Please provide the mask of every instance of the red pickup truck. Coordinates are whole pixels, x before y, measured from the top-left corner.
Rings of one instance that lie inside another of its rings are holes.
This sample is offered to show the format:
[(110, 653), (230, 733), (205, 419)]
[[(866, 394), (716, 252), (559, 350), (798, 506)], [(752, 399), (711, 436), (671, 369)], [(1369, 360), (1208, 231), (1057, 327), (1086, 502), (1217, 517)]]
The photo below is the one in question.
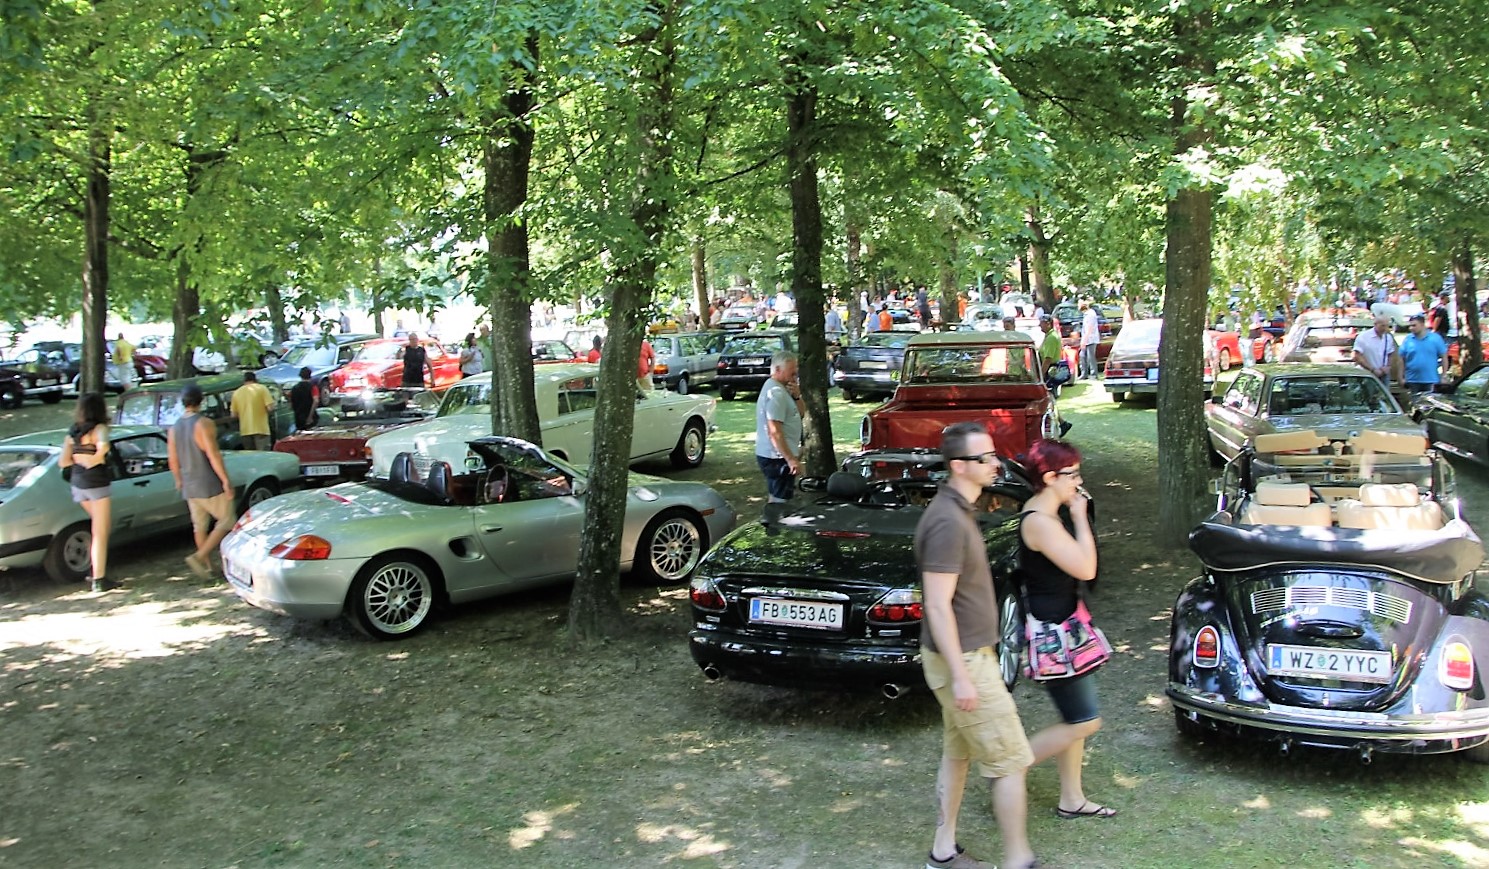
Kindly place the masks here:
[(1008, 331), (957, 331), (918, 334), (907, 344), (900, 382), (891, 400), (865, 415), (861, 425), (861, 441), (865, 449), (920, 447), (939, 450), (942, 430), (950, 424), (969, 420), (983, 423), (992, 434), (998, 454), (1010, 458), (1024, 453), (1036, 438), (1058, 436), (1060, 421), (1053, 397), (1044, 383), (1034, 341), (1025, 333)]

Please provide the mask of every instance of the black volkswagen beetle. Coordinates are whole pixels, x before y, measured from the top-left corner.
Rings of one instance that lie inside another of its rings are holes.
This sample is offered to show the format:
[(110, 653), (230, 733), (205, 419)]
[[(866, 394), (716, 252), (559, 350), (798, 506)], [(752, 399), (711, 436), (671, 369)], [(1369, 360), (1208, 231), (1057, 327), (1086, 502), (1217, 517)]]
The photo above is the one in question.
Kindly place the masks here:
[(1489, 762), (1489, 709), (1484, 668), (1489, 665), (1489, 601), (1475, 584), (1475, 571), (1485, 554), (1480, 540), (1461, 517), (1450, 468), (1418, 435), (1368, 431), (1334, 444), (1310, 431), (1262, 435), (1225, 468), (1217, 511), (1190, 534), (1190, 546), (1204, 564), (1204, 573), (1184, 586), (1173, 608), (1168, 691), (1180, 733), (1190, 735), (1212, 729), (1271, 740), (1285, 753), (1298, 744), (1351, 750), (1367, 763), (1374, 751), (1426, 754), (1461, 751), (1474, 761)]
[[(945, 473), (938, 456), (885, 454), (883, 458), (858, 455), (846, 462), (853, 470), (802, 483), (817, 489), (733, 531), (702, 560), (689, 587), (694, 626), (688, 635), (692, 656), (707, 678), (799, 687), (862, 689), (876, 687), (892, 699), (923, 683), (919, 654), (923, 599), (912, 544), (914, 529)], [(1000, 603), (1003, 633), (1016, 641), (1003, 641), (1004, 678), (1011, 686), (1017, 674), (1020, 620), (1009, 580), (1017, 550), (1017, 512), (1031, 493), (1026, 483), (1013, 474), (986, 490), (978, 505)], [(904, 475), (893, 478), (884, 466), (903, 461)]]

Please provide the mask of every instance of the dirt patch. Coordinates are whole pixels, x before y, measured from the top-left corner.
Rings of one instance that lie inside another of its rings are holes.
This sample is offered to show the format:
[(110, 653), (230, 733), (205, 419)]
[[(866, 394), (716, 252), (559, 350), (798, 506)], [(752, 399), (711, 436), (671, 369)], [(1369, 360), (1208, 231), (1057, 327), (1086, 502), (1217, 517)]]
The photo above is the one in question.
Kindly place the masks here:
[[(113, 556), (128, 590), (99, 596), (50, 585), (39, 572), (0, 573), (0, 793), (0, 864), (19, 866), (569, 866), (880, 867), (917, 865), (929, 841), (939, 736), (936, 705), (923, 692), (899, 699), (703, 682), (686, 649), (687, 607), (683, 589), (622, 585), (632, 631), (622, 640), (575, 651), (564, 638), (567, 594), (561, 589), (517, 595), (462, 608), (404, 643), (373, 643), (342, 625), (287, 620), (245, 607), (221, 585), (205, 586), (184, 573), (185, 533)], [(1092, 608), (1121, 652), (1100, 676), (1106, 728), (1091, 741), (1085, 780), (1091, 796), (1123, 810), (1117, 823), (1055, 820), (1056, 776), (1046, 765), (1030, 774), (1030, 830), (1037, 850), (1050, 866), (1472, 866), (1489, 861), (1489, 772), (1452, 758), (1380, 758), (1367, 770), (1340, 755), (1311, 751), (1284, 763), (1250, 743), (1178, 741), (1164, 697), (1169, 605), (1197, 564), (1185, 553), (1155, 553), (1145, 536), (1152, 505), (1154, 411), (1148, 406), (1113, 407), (1097, 387), (1079, 386), (1064, 397), (1101, 515), (1102, 580)], [(747, 515), (759, 510), (760, 483), (751, 456), (752, 402), (720, 403), (720, 426), (703, 468), (676, 476), (712, 481)], [(986, 854), (996, 854), (997, 833), (982, 788), (972, 788), (963, 812), (961, 840)], [(1015, 695), (1030, 730), (1054, 719), (1041, 692), (1022, 685)], [(865, 407), (834, 400), (835, 430), (851, 435)]]

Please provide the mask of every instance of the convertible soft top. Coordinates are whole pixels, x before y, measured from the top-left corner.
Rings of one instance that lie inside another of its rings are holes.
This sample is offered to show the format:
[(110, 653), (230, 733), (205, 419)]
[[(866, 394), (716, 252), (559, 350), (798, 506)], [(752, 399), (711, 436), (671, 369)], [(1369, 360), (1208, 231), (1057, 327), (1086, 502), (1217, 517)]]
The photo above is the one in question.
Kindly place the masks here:
[(1454, 584), (1477, 568), (1485, 556), (1482, 542), (1463, 520), (1453, 519), (1438, 530), (1362, 530), (1335, 528), (1309, 528), (1235, 524), (1229, 513), (1216, 513), (1189, 533), (1189, 546), (1210, 571), (1229, 572), (1304, 564), (1338, 564), (1377, 568), (1431, 583)]

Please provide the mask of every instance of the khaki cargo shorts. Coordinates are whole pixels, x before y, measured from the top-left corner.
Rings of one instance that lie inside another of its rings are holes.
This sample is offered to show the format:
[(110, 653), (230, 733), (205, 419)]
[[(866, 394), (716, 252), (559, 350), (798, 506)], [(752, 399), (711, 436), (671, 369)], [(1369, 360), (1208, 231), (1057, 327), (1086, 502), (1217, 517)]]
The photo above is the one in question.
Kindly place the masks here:
[(951, 672), (945, 658), (937, 652), (921, 649), (922, 665), (927, 685), (931, 688), (942, 708), (945, 757), (975, 760), (983, 777), (999, 778), (1026, 770), (1033, 762), (1033, 755), (1013, 701), (1004, 684), (996, 652), (989, 646), (962, 654), (979, 699), (977, 708), (968, 713), (957, 709), (951, 683)]
[(209, 498), (187, 499), (192, 525), (194, 532), (208, 533), (213, 521), (231, 523), (235, 521), (232, 492), (225, 492)]

